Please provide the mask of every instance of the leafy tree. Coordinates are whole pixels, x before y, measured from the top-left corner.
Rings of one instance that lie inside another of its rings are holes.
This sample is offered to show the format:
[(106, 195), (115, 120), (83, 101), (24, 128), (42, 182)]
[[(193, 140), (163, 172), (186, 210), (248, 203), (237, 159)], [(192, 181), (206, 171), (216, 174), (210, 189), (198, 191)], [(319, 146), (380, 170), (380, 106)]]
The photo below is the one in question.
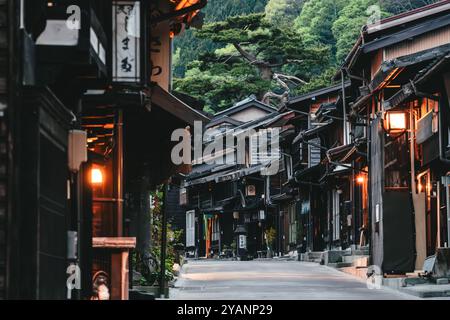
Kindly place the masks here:
[(300, 34), (304, 37), (305, 43), (311, 45), (317, 43), (321, 43), (334, 48), (336, 42), (331, 29), (334, 22), (338, 17), (339, 13), (348, 1), (342, 0), (308, 0), (304, 5), (300, 15), (295, 20), (295, 26)]
[(331, 78), (335, 70), (351, 49), (358, 37), (362, 26), (368, 23), (374, 18), (383, 18), (389, 15), (396, 14), (428, 4), (436, 0), (256, 0), (210, 0), (205, 10), (207, 24), (198, 32), (187, 31), (183, 36), (175, 40), (174, 73), (174, 88), (205, 102), (207, 111), (214, 112), (227, 107), (251, 94), (255, 94), (266, 102), (274, 98), (282, 101), (290, 94), (300, 94), (332, 84)]
[[(174, 64), (174, 75), (177, 77), (183, 77), (186, 70), (186, 66), (191, 62), (198, 59), (201, 53), (206, 52), (214, 52), (216, 49), (221, 47), (221, 44), (215, 43), (210, 40), (197, 38), (193, 30), (186, 30), (182, 35), (175, 37), (174, 44), (174, 49), (176, 50), (180, 48), (179, 60)], [(205, 22), (207, 23), (221, 21), (231, 16), (247, 14), (259, 12), (263, 12), (268, 1), (269, 0), (208, 0), (208, 4), (202, 11), (205, 15)]]
[(285, 28), (290, 27), (292, 23), (295, 19), (300, 14), (304, 0), (269, 0), (265, 8), (265, 14), (268, 21), (272, 24), (279, 27)]
[(222, 22), (214, 23), (208, 25), (198, 32), (198, 37), (209, 39), (215, 42), (232, 45), (242, 58), (259, 69), (262, 78), (266, 80), (272, 79), (274, 68), (282, 66), (287, 63), (289, 59), (302, 59), (302, 48), (296, 47), (296, 45), (302, 45), (300, 39), (291, 31), (279, 29), (268, 23), (264, 18), (264, 14), (249, 14), (251, 15), (230, 17), (226, 20)]
[[(299, 34), (290, 29), (283, 29), (270, 23), (263, 14), (249, 14), (251, 15), (229, 17), (227, 20), (206, 25), (196, 33), (198, 37), (221, 43), (224, 47), (211, 54), (205, 54), (201, 57), (201, 61), (187, 73), (185, 79), (175, 81), (176, 89), (197, 96), (204, 94), (204, 100), (214, 112), (230, 105), (230, 101), (236, 102), (236, 98), (243, 98), (253, 93), (268, 104), (273, 98), (284, 103), (292, 87), (307, 83), (302, 79), (307, 73), (301, 73), (303, 67), (322, 63), (328, 53), (326, 48), (318, 46), (305, 46)], [(219, 101), (211, 95), (219, 95)], [(285, 75), (286, 70), (294, 72)], [(291, 65), (297, 68), (286, 68)]]
[(256, 93), (265, 92), (270, 89), (270, 81), (262, 80), (255, 68), (248, 64), (236, 59), (231, 59), (225, 62), (224, 58), (214, 54), (209, 54), (208, 57), (202, 56), (203, 61), (196, 61), (190, 64), (185, 77), (174, 80), (174, 86), (176, 91), (184, 92), (205, 103), (206, 107), (205, 111), (214, 113), (231, 106), (234, 103)]
[(333, 80), (332, 80), (338, 69), (334, 66), (331, 66), (323, 71), (323, 72), (311, 78), (311, 79), (308, 84), (305, 85), (298, 88), (294, 91), (294, 94), (299, 95), (300, 95), (322, 88), (330, 86), (334, 84)]

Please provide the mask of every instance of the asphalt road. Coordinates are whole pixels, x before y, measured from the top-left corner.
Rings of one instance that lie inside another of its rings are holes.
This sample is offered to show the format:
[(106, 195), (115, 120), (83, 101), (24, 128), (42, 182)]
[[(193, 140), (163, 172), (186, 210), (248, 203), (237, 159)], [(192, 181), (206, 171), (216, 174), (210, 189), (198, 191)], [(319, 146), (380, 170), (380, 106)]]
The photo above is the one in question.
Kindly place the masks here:
[(314, 263), (279, 260), (249, 261), (230, 261), (198, 260), (189, 262), (183, 266), (180, 276), (170, 294), (170, 299), (181, 300), (263, 300), (267, 299), (282, 300), (326, 300), (330, 299), (337, 300), (376, 300), (383, 299), (392, 300), (417, 298), (389, 289), (368, 289), (365, 282), (354, 277), (328, 267)]

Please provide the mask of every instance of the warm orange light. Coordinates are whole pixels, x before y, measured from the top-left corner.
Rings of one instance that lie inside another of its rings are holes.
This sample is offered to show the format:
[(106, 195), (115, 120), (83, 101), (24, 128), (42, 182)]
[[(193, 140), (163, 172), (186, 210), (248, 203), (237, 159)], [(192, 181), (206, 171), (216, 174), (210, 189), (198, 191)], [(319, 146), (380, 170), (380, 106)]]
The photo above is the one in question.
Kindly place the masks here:
[(365, 181), (365, 177), (361, 175), (357, 177), (356, 180), (358, 184), (364, 184)]
[(94, 184), (102, 184), (103, 182), (103, 174), (101, 170), (97, 168), (93, 168), (91, 171), (91, 183)]
[(387, 115), (387, 119), (389, 127), (389, 130), (405, 130), (407, 129), (406, 124), (406, 114), (401, 112), (388, 112)]

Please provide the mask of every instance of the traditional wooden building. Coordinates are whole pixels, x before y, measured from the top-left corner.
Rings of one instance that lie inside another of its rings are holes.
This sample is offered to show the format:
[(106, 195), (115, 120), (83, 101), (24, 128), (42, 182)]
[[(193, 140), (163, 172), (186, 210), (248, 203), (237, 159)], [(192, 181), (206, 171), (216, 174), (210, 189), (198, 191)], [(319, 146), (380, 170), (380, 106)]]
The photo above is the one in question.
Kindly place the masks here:
[(338, 78), (344, 77), (351, 79), (353, 91), (359, 90), (354, 97), (349, 117), (367, 124), (367, 137), (370, 160), (368, 164), (369, 219), (372, 261), (386, 273), (404, 273), (422, 269), (425, 258), (435, 253), (438, 247), (449, 246), (449, 209), (448, 176), (450, 170), (449, 145), (449, 83), (450, 1), (441, 1), (431, 5), (383, 20), (375, 25), (365, 26), (356, 44), (346, 59)]
[[(297, 213), (297, 218), (300, 222), (299, 250), (303, 251), (342, 250), (351, 246), (355, 247), (361, 245), (360, 230), (367, 222), (368, 212), (364, 211), (367, 200), (364, 196), (365, 189), (362, 185), (365, 180), (363, 166), (360, 162), (366, 155), (364, 151), (365, 143), (364, 138), (358, 131), (359, 127), (354, 125), (345, 117), (349, 106), (345, 103), (350, 96), (350, 82), (346, 82), (334, 86), (318, 90), (290, 100), (287, 108), (295, 110), (298, 116), (293, 122), (297, 131), (291, 143), (294, 173), (294, 184), (298, 189), (297, 208), (292, 210)], [(359, 180), (360, 184), (355, 183)]]
[(191, 124), (196, 120), (207, 121), (207, 117), (170, 94), (170, 40), (196, 19), (196, 13), (205, 5), (206, 1), (72, 1), (0, 1), (0, 125), (1, 129), (0, 220), (0, 296), (11, 299), (38, 299), (95, 298), (128, 299), (129, 252), (136, 246), (136, 233), (131, 227), (134, 217), (145, 214), (146, 205), (142, 198), (157, 184), (164, 182), (177, 169), (170, 165), (170, 137), (172, 130)]
[[(267, 249), (264, 236), (266, 227), (276, 226), (272, 216), (267, 216), (268, 181), (260, 172), (273, 161), (279, 161), (277, 152), (272, 153), (274, 158), (277, 153), (277, 159), (268, 157), (262, 159), (256, 140), (258, 133), (267, 132), (274, 127), (279, 127), (286, 123), (292, 112), (280, 113), (275, 109), (257, 101), (253, 96), (215, 115), (205, 129), (204, 142), (205, 150), (219, 139), (229, 137), (236, 143), (231, 147), (227, 146), (223, 152), (218, 153), (207, 163), (197, 163), (190, 174), (186, 178), (184, 185), (186, 189), (188, 202), (184, 203), (187, 211), (186, 246), (192, 255), (203, 256), (235, 254), (255, 257)], [(243, 149), (238, 151), (238, 135), (249, 135), (243, 141)], [(222, 164), (216, 160), (230, 154), (232, 158), (225, 158)], [(237, 161), (242, 155), (244, 162)]]

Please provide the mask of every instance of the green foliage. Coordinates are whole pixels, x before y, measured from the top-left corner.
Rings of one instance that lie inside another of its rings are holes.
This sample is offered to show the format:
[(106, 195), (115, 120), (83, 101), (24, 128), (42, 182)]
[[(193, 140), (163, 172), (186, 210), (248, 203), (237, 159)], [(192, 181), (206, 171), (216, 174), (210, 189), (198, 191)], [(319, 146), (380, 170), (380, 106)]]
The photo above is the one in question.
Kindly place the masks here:
[[(201, 39), (196, 36), (193, 30), (186, 30), (183, 34), (175, 38), (174, 43), (174, 50), (181, 48), (180, 57), (176, 64), (173, 65), (175, 77), (183, 77), (186, 71), (187, 65), (194, 60), (198, 60), (201, 53), (208, 52), (213, 52), (217, 49), (222, 47), (222, 45), (207, 39)], [(219, 21), (222, 21), (231, 16), (247, 14), (259, 12), (263, 12), (268, 0), (208, 0), (208, 4), (202, 11), (205, 15), (205, 22), (207, 23)]]
[(335, 74), (337, 71), (337, 67), (329, 67), (321, 73), (316, 76), (312, 77), (308, 84), (305, 85), (300, 87), (294, 91), (294, 95), (301, 95), (318, 89), (330, 86), (334, 84), (335, 84), (332, 79)]
[(280, 88), (272, 79), (273, 72), (283, 72), (288, 71), (290, 75), (294, 75), (301, 78), (310, 76), (311, 67), (325, 62), (328, 55), (327, 48), (318, 46), (305, 46), (300, 35), (291, 29), (283, 29), (270, 23), (263, 14), (250, 14), (250, 15), (230, 17), (224, 21), (209, 24), (204, 26), (202, 30), (197, 32), (200, 38), (212, 40), (225, 46), (212, 53), (204, 53), (197, 62), (190, 64), (184, 78), (174, 80), (175, 90), (189, 94), (205, 102), (208, 111), (216, 112), (229, 106), (253, 93), (261, 99), (265, 93), (272, 89), (283, 92), (286, 88)]
[[(148, 249), (148, 252), (153, 259), (153, 263), (155, 264), (155, 268), (149, 274), (142, 258), (137, 252), (132, 253), (132, 258), (134, 269), (143, 275), (139, 281), (140, 285), (150, 286), (156, 283), (160, 275), (160, 262), (162, 233), (162, 212), (164, 192), (163, 191), (164, 186), (159, 186), (155, 191), (151, 192), (151, 196), (154, 201), (153, 208), (149, 214), (152, 222), (151, 227), (151, 245)], [(176, 253), (174, 246), (180, 243), (183, 231), (173, 231), (169, 223), (167, 226), (167, 246), (165, 266), (165, 280), (169, 281), (173, 279), (173, 268), (176, 258)]]
[(280, 27), (272, 24), (266, 19), (264, 14), (250, 14), (250, 15), (230, 17), (224, 21), (208, 24), (196, 34), (201, 38), (209, 39), (215, 42), (234, 45), (238, 44), (255, 58), (259, 61), (264, 61), (270, 64), (285, 64), (292, 60), (296, 60), (305, 59), (309, 60), (316, 59), (317, 55), (316, 48), (312, 48), (305, 46), (300, 35), (291, 29)]
[(291, 27), (292, 21), (297, 18), (301, 11), (304, 0), (269, 0), (265, 8), (265, 14), (267, 19), (271, 24), (282, 28), (286, 28)]
[[(205, 102), (207, 112), (216, 112), (252, 94), (260, 98), (269, 90), (279, 93), (285, 91), (270, 79), (274, 71), (298, 77), (308, 82), (306, 85), (296, 86), (291, 83), (291, 95), (303, 93), (333, 84), (331, 79), (335, 71), (351, 49), (360, 34), (361, 27), (377, 18), (382, 18), (409, 10), (434, 2), (434, 0), (260, 0), (210, 0), (205, 10), (207, 24), (199, 31), (193, 33), (191, 29), (175, 41), (174, 70), (174, 88)], [(238, 48), (248, 55), (246, 60)], [(248, 63), (249, 58), (253, 63)]]
[(261, 79), (256, 69), (248, 64), (240, 61), (228, 62), (229, 63), (221, 62), (205, 64), (197, 61), (191, 64), (184, 78), (178, 78), (174, 79), (174, 87), (176, 91), (188, 93), (195, 98), (204, 102), (207, 107), (204, 111), (213, 112), (217, 112), (223, 109), (231, 106), (235, 102), (243, 99), (253, 94), (267, 91), (270, 87), (270, 82)]
[(335, 43), (335, 39), (331, 30), (333, 23), (338, 17), (339, 13), (348, 1), (342, 0), (308, 0), (304, 5), (300, 15), (295, 19), (294, 24), (300, 34), (304, 37), (305, 43), (311, 45), (319, 43), (330, 46), (334, 52)]
[(224, 43), (237, 43), (256, 40), (270, 36), (265, 28), (269, 27), (269, 24), (263, 19), (265, 14), (257, 13), (252, 14), (228, 17), (226, 20), (212, 23), (203, 26), (203, 28), (196, 33), (199, 38), (212, 40), (213, 42)]
[(362, 26), (374, 22), (374, 18), (379, 19), (388, 16), (389, 14), (381, 9), (378, 5), (379, 4), (378, 0), (351, 0), (341, 11), (337, 20), (333, 24), (332, 30), (336, 41), (336, 50), (337, 48), (336, 57), (338, 63), (341, 63), (353, 46), (361, 31)]
[(273, 245), (276, 238), (276, 230), (272, 227), (268, 229), (267, 229), (265, 233), (266, 241), (267, 245), (271, 250), (273, 247)]

